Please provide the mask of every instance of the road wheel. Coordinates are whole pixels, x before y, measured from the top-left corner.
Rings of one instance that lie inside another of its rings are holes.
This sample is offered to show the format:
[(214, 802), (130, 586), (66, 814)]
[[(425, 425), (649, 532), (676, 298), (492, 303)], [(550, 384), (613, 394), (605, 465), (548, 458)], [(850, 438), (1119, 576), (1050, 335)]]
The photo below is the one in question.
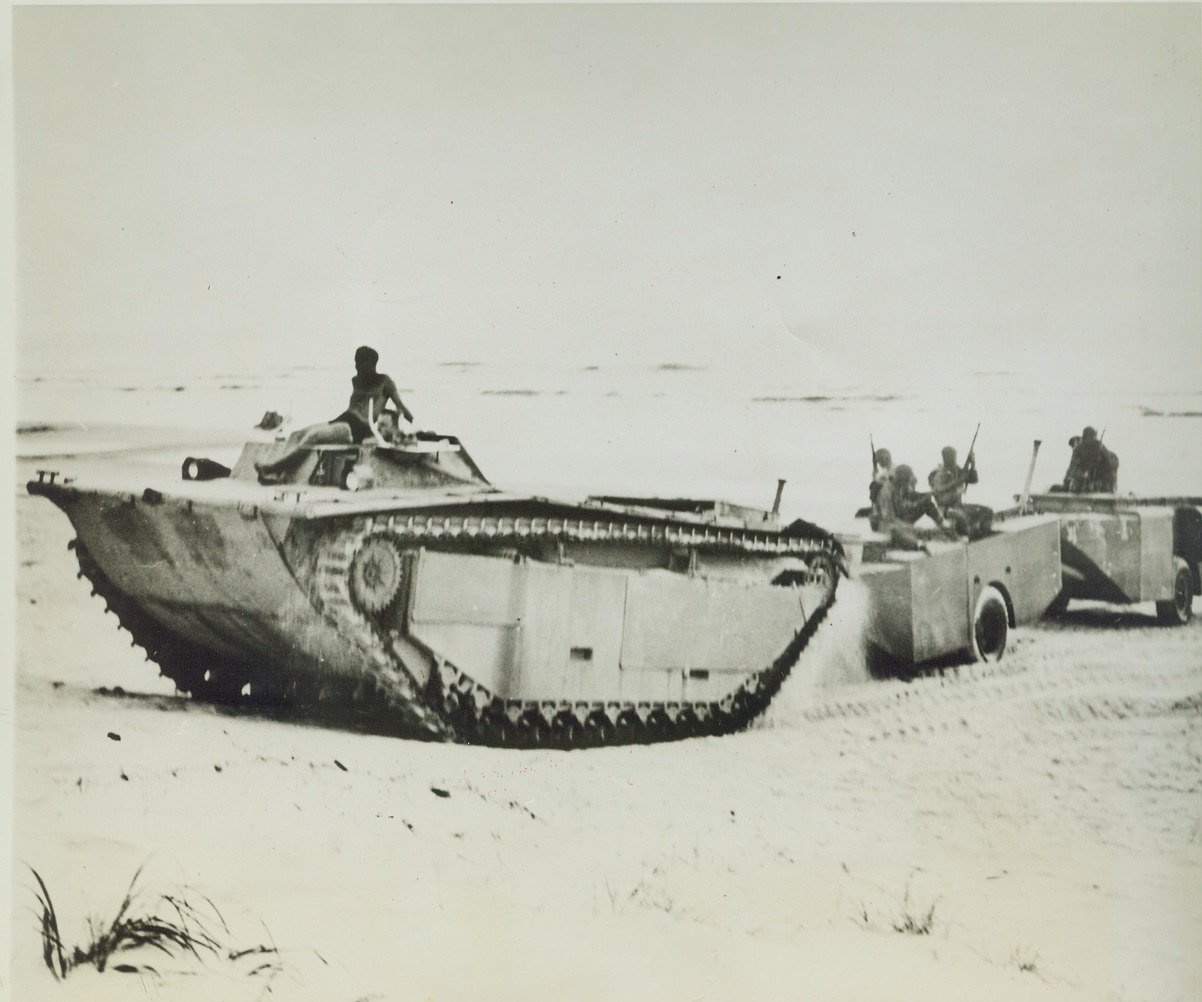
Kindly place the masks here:
[(1193, 580), (1188, 564), (1180, 557), (1176, 557), (1173, 584), (1173, 599), (1156, 603), (1157, 614), (1161, 623), (1168, 625), (1185, 625), (1190, 621), (1192, 614)]
[(971, 636), (971, 652), (975, 661), (984, 662), (998, 662), (1004, 655), (1008, 639), (1009, 619), (1005, 601), (1001, 593), (993, 586), (987, 586), (981, 591), (976, 603), (973, 616)]

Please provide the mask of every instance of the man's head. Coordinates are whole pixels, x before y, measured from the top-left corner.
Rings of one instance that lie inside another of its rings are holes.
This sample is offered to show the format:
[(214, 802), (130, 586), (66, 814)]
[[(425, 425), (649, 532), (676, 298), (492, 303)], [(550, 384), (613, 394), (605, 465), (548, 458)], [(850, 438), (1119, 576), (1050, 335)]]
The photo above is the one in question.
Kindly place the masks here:
[(373, 372), (378, 362), (379, 355), (374, 349), (367, 346), (361, 346), (356, 350), (354, 358), (356, 368), (358, 372)]
[(1072, 436), (1068, 443), (1070, 447), (1075, 449), (1081, 440), (1080, 436)]
[(1091, 426), (1086, 426), (1083, 431), (1082, 436), (1082, 440), (1087, 441), (1093, 440), (1097, 438), (1097, 430)]
[(878, 448), (874, 454), (874, 461), (878, 467), (889, 469), (892, 465), (892, 459), (891, 454), (887, 448)]
[(956, 465), (957, 457), (956, 448), (949, 446), (942, 448), (942, 457), (944, 466), (949, 468)]
[(893, 475), (894, 482), (900, 487), (912, 487), (917, 481), (912, 469), (909, 465), (903, 464), (895, 468)]

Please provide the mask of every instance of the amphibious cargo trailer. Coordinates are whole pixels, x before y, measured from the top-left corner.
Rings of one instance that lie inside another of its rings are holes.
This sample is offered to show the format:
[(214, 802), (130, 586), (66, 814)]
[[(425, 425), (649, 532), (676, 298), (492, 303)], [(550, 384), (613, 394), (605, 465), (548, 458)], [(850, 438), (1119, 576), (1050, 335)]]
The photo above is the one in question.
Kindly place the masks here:
[(852, 573), (869, 589), (869, 611), (865, 631), (871, 657), (888, 665), (911, 667), (955, 655), (982, 661), (998, 661), (1005, 653), (1010, 627), (1040, 619), (1061, 589), (1059, 524), (1053, 516), (1034, 516), (995, 524), (994, 530), (978, 540), (953, 542), (933, 539), (926, 541), (927, 552), (891, 548), (888, 535), (868, 531), (840, 537), (851, 558)]
[(1199, 569), (1202, 562), (1202, 497), (1141, 497), (1106, 494), (1050, 493), (1032, 495), (1027, 509), (1054, 514), (1060, 524), (1063, 587), (1051, 609), (1063, 613), (1071, 600), (1095, 600), (1117, 604), (1154, 602), (1159, 620), (1170, 625), (1184, 625), (1192, 616), (1192, 597), (1202, 593)]

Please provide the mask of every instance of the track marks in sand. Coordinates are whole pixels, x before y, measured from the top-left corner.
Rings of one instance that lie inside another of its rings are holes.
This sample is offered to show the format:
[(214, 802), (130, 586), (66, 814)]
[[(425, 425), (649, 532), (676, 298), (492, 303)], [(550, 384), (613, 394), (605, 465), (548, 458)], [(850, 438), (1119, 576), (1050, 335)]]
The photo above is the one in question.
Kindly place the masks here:
[[(1182, 851), (1202, 838), (1202, 630), (1192, 627), (1170, 631), (1157, 627), (1126, 630), (1121, 645), (1104, 630), (1029, 629), (1000, 664), (955, 667), (908, 682), (886, 681), (815, 691), (794, 725), (799, 741), (817, 740), (826, 755), (860, 755), (864, 753), (905, 790), (905, 799), (919, 798), (937, 773), (945, 800), (987, 822), (995, 808), (1054, 839), (1075, 830), (1116, 849)], [(956, 799), (961, 788), (975, 791), (964, 805)], [(872, 766), (860, 781), (869, 785)]]
[(1021, 650), (1000, 663), (957, 666), (907, 682), (891, 680), (814, 691), (801, 716), (809, 722), (838, 718), (874, 718), (904, 722), (917, 729), (930, 729), (978, 702), (987, 706), (991, 715), (1019, 711), (1027, 718), (1034, 716), (1056, 720), (1081, 721), (1202, 714), (1202, 662), (1193, 664), (1193, 650), (1184, 647), (1179, 656), (1152, 666), (1130, 657), (1120, 663), (1080, 664), (1043, 653), (1037, 659)]

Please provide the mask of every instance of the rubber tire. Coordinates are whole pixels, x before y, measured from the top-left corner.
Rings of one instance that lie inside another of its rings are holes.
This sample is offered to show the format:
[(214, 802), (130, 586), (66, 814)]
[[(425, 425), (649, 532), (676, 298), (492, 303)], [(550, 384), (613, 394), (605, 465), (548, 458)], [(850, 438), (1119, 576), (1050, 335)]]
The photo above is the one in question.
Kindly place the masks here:
[(1175, 560), (1175, 570), (1173, 580), (1173, 599), (1156, 603), (1157, 617), (1162, 624), (1173, 626), (1187, 625), (1192, 615), (1193, 578), (1188, 564), (1178, 556)]
[(974, 662), (997, 662), (1004, 656), (1008, 639), (1009, 627), (1009, 615), (1005, 600), (1000, 592), (994, 586), (986, 586), (981, 591), (975, 604), (970, 633), (970, 649)]
[(822, 553), (814, 555), (810, 559), (806, 575), (807, 583), (818, 585), (822, 587), (824, 592), (821, 606), (829, 605), (833, 599), (838, 581), (838, 571), (834, 561), (829, 555)]

